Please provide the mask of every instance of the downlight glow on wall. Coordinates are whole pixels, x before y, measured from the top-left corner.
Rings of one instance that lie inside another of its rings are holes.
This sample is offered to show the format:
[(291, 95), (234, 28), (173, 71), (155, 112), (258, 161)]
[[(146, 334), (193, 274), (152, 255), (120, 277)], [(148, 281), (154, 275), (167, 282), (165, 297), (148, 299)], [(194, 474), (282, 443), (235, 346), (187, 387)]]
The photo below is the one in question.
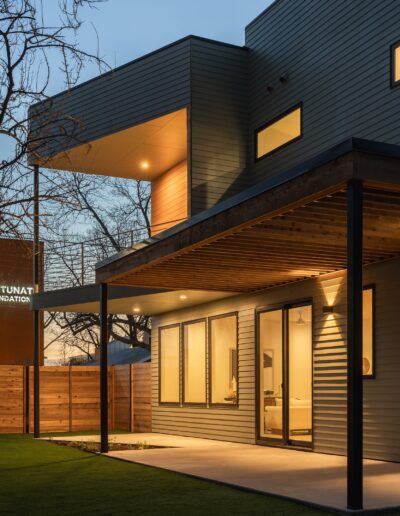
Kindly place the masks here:
[(34, 290), (33, 287), (12, 285), (0, 285), (0, 304), (26, 304), (30, 303), (32, 294)]

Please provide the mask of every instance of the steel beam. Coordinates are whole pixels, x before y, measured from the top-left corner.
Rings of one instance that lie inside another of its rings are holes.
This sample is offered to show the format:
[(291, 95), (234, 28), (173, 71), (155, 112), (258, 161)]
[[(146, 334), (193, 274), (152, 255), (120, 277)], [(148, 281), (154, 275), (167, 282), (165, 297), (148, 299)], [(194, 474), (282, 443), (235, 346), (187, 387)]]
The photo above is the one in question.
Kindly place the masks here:
[(363, 186), (361, 181), (354, 180), (348, 183), (347, 194), (347, 345), (348, 359), (347, 382), (347, 506), (349, 510), (362, 510), (363, 506), (363, 390), (362, 367), (362, 321), (363, 279), (362, 269), (363, 247)]
[(108, 349), (107, 351), (109, 334), (108, 329), (108, 285), (105, 283), (101, 283), (100, 286), (100, 394), (101, 416), (100, 427), (101, 425), (101, 444), (100, 449), (102, 453), (108, 453)]
[[(39, 212), (39, 168), (36, 164), (33, 168), (33, 228), (34, 232), (33, 239), (33, 277), (34, 293), (39, 293), (40, 289), (40, 253)], [(41, 359), (40, 354), (40, 311), (34, 309), (33, 313), (34, 345), (34, 438), (40, 438), (40, 363)]]

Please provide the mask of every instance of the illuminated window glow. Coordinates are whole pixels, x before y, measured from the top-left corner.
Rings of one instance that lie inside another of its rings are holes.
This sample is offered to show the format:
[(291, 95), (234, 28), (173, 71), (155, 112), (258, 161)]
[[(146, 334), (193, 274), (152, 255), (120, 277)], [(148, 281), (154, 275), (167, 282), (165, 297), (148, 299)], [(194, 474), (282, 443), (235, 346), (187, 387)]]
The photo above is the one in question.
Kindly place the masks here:
[(199, 322), (188, 323), (184, 324), (183, 342), (184, 372), (184, 403), (206, 403), (206, 321), (197, 321)]
[(180, 359), (179, 355), (180, 343), (180, 331), (179, 325), (175, 326), (160, 328), (159, 337), (160, 340), (159, 345), (160, 389), (160, 401), (167, 403), (179, 403), (180, 399), (179, 375), (180, 369)]
[(302, 109), (300, 105), (298, 107), (257, 131), (256, 136), (256, 158), (258, 159), (263, 157), (291, 142), (301, 137), (302, 131), (302, 125), (301, 121)]
[(210, 369), (211, 377), (211, 403), (215, 404), (232, 405), (237, 404), (238, 398), (238, 367), (237, 334), (237, 315), (228, 315), (210, 319), (210, 361), (211, 365)]
[(400, 41), (399, 41), (392, 46), (391, 50), (392, 56), (391, 55), (392, 68), (391, 72), (392, 76), (392, 86), (396, 86), (400, 84)]
[(362, 368), (364, 378), (373, 377), (375, 373), (374, 368), (375, 364), (374, 363), (374, 290), (372, 287), (368, 287), (363, 290), (363, 361)]

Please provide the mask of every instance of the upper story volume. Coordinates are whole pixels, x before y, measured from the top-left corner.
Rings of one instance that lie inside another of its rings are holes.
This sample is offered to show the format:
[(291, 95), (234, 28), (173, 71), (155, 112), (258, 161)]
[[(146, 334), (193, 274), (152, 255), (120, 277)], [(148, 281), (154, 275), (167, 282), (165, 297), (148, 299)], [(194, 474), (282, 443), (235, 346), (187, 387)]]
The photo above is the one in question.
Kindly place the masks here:
[(192, 36), (180, 40), (34, 106), (30, 109), (31, 127), (39, 136), (38, 144), (31, 151), (31, 162), (48, 168), (147, 180), (152, 182), (152, 233), (156, 234), (205, 210), (257, 183), (302, 163), (348, 138), (354, 137), (400, 145), (400, 3), (389, 0), (318, 0), (277, 0), (246, 27), (245, 47), (241, 47)]

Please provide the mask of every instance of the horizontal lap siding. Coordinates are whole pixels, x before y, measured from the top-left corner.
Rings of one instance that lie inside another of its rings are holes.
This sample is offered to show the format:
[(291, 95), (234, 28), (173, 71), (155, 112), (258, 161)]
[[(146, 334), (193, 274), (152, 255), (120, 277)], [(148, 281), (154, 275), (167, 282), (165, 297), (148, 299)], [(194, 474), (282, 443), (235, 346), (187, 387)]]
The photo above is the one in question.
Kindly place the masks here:
[(246, 185), (244, 175), (247, 147), (248, 101), (247, 50), (194, 39), (191, 43), (191, 131), (191, 168), (192, 188), (191, 214), (195, 214), (242, 190)]
[[(373, 0), (338, 0), (333, 2), (329, 0), (294, 2), (290, 0), (281, 0), (247, 27), (246, 44), (250, 47), (251, 93), (251, 112), (250, 119), (251, 139), (255, 129), (299, 102), (303, 102), (304, 128), (303, 138), (255, 164), (251, 155), (250, 162), (255, 182), (295, 165), (352, 136), (391, 143), (400, 144), (399, 118), (400, 112), (400, 88), (390, 89), (390, 45), (399, 39), (400, 3), (392, 0), (377, 1)], [(282, 73), (288, 73), (289, 81), (282, 85), (278, 80)], [(267, 85), (273, 85), (273, 92), (268, 94)]]
[[(275, 288), (256, 295), (241, 296), (158, 317), (153, 321), (152, 344), (153, 420), (153, 431), (242, 442), (255, 442), (256, 423), (255, 412), (255, 338), (254, 315), (256, 308), (309, 298), (313, 300), (313, 391), (314, 451), (338, 454), (346, 454), (347, 410), (347, 327), (346, 276), (338, 274)], [(174, 407), (158, 406), (158, 326), (231, 312), (239, 311), (239, 409), (217, 409), (205, 407)], [(398, 293), (400, 289), (400, 259), (366, 267), (364, 274), (364, 284), (376, 284), (376, 379), (364, 380), (364, 428), (365, 456), (370, 458), (400, 461), (400, 444), (398, 438), (400, 431), (400, 319), (398, 315)], [(334, 305), (334, 315), (323, 314), (323, 305)]]
[(160, 406), (158, 402), (158, 327), (174, 322), (182, 322), (236, 310), (238, 307), (226, 302), (223, 309), (208, 309), (206, 305), (187, 311), (181, 316), (167, 316), (153, 320), (152, 341), (152, 429), (156, 432), (175, 434), (248, 443), (254, 442), (255, 415), (254, 402), (255, 393), (254, 382), (255, 375), (254, 360), (247, 361), (245, 356), (254, 356), (254, 323), (253, 325), (254, 311), (251, 307), (241, 306), (238, 314), (239, 330), (238, 346), (239, 352), (239, 408), (176, 407)]
[(134, 422), (134, 432), (152, 432), (151, 397), (152, 390), (151, 387), (151, 363), (145, 363), (143, 364), (135, 364), (133, 367), (133, 392)]
[(16, 365), (14, 366), (8, 366), (0, 365), (0, 433), (23, 433), (25, 430), (25, 367)]
[(130, 364), (126, 365), (117, 365), (113, 366), (113, 399), (114, 421), (114, 427), (118, 430), (132, 431), (133, 429), (132, 419), (131, 400), (133, 393), (133, 381), (131, 369), (133, 368), (133, 365)]
[[(189, 105), (190, 95), (190, 40), (186, 39), (152, 54), (136, 60), (53, 98), (52, 111), (66, 113), (78, 119), (83, 125), (80, 134), (80, 141), (90, 141), (163, 115)], [(67, 148), (76, 145), (77, 141), (64, 141), (61, 148)], [(58, 151), (61, 147), (61, 139), (56, 147)], [(42, 104), (32, 110), (46, 106)]]

